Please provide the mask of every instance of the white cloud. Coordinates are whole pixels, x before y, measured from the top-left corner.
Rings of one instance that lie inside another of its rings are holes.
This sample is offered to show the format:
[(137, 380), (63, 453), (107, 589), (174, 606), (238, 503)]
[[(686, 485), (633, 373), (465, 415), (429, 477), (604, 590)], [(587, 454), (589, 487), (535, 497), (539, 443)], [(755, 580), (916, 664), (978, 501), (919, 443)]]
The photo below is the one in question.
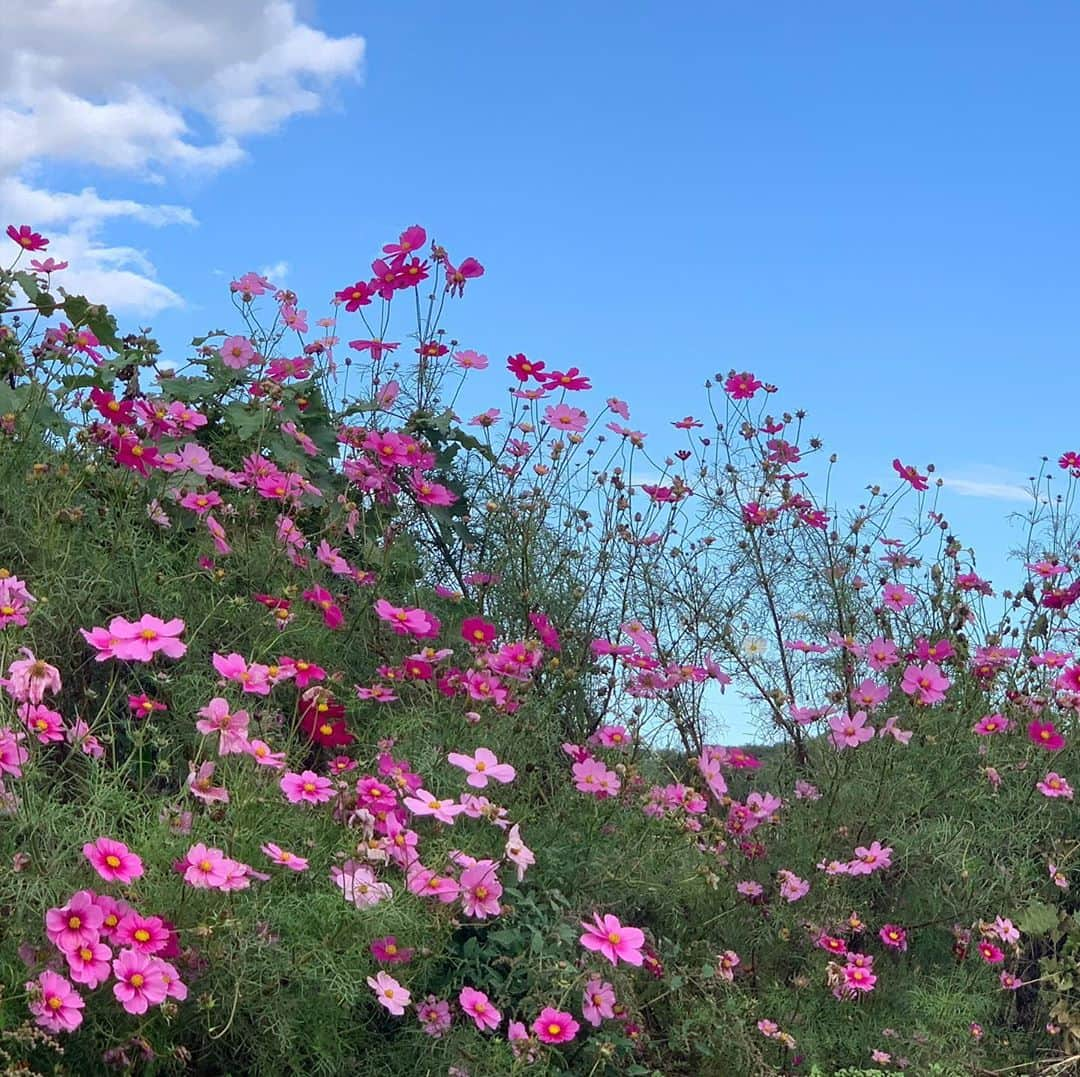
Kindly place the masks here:
[(290, 267), (288, 261), (280, 260), (259, 269), (259, 274), (266, 278), (276, 285), (281, 286), (288, 274)]
[(91, 187), (76, 194), (41, 190), (30, 180), (51, 163), (67, 163), (159, 184), (176, 174), (211, 174), (244, 158), (243, 138), (276, 130), (289, 119), (319, 110), (340, 80), (358, 77), (365, 46), (360, 36), (333, 37), (299, 20), (293, 0), (7, 0), (4, 12), (5, 64), (0, 67), (0, 220), (53, 228), (51, 254), (72, 260), (74, 270), (116, 294), (121, 307), (150, 313), (180, 299), (157, 281), (141, 252), (102, 243), (100, 233), (107, 221), (123, 217), (153, 226), (196, 223), (185, 207), (103, 198)]
[(975, 479), (941, 477), (945, 489), (954, 491), (961, 496), (1029, 503), (1035, 500), (1032, 491), (1028, 488), (1015, 482), (989, 481)]

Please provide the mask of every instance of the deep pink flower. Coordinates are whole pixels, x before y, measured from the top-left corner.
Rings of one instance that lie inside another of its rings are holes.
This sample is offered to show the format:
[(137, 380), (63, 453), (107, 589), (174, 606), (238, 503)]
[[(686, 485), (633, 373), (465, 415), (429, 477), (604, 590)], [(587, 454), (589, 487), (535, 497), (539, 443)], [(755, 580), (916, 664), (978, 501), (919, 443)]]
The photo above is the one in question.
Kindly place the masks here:
[(415, 952), (413, 948), (399, 946), (395, 936), (392, 935), (373, 940), (370, 945), (371, 952), (377, 961), (384, 964), (405, 964), (411, 960)]
[(595, 913), (593, 923), (582, 922), (581, 926), (586, 929), (579, 941), (584, 948), (600, 953), (615, 966), (620, 959), (634, 966), (641, 966), (643, 962), (642, 948), (644, 944), (644, 934), (640, 929), (622, 925), (615, 915)]
[(853, 715), (839, 714), (828, 719), (831, 732), (830, 737), (833, 744), (837, 749), (856, 748), (872, 739), (875, 733), (874, 727), (867, 724), (867, 716), (865, 712), (860, 710)]
[(1031, 742), (1050, 751), (1056, 751), (1065, 747), (1065, 739), (1052, 722), (1043, 722), (1036, 720), (1028, 724), (1028, 735)]
[(542, 1042), (550, 1044), (560, 1044), (572, 1041), (581, 1027), (571, 1014), (557, 1010), (549, 1006), (543, 1009), (532, 1025), (532, 1030)]
[(6, 229), (7, 236), (25, 251), (35, 252), (45, 249), (49, 244), (49, 240), (33, 230), (30, 226), (25, 224), (20, 226), (9, 225)]
[(100, 837), (93, 842), (83, 845), (83, 852), (94, 868), (103, 879), (127, 885), (144, 874), (144, 868), (141, 858), (130, 851), (124, 843), (105, 837)]

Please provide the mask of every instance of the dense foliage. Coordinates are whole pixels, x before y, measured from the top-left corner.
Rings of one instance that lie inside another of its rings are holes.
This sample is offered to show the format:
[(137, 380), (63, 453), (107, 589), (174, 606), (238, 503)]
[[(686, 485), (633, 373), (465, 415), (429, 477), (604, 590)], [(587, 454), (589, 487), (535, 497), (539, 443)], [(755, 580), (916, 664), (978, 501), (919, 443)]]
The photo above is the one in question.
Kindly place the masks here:
[[(184, 365), (61, 284), (64, 265), (39, 257), (48, 242), (28, 227), (8, 228), (18, 257), (0, 276), (0, 1053), (5, 1073), (499, 1074), (1068, 1073), (1080, 1056), (1080, 920), (1072, 891), (1080, 839), (1075, 803), (1080, 667), (1074, 652), (1077, 536), (1071, 511), (1080, 458), (1071, 452), (1036, 481), (1019, 585), (996, 593), (937, 510), (931, 476), (895, 460), (896, 483), (845, 514), (814, 494), (834, 462), (754, 374), (732, 371), (707, 382), (705, 403), (649, 440), (619, 398), (596, 404), (589, 376), (513, 353), (503, 366), (459, 345), (441, 328), (445, 312), (484, 272), (407, 229), (312, 329), (295, 295), (250, 272), (232, 282), (233, 328), (195, 339)], [(758, 716), (759, 747), (724, 745), (724, 713)]]

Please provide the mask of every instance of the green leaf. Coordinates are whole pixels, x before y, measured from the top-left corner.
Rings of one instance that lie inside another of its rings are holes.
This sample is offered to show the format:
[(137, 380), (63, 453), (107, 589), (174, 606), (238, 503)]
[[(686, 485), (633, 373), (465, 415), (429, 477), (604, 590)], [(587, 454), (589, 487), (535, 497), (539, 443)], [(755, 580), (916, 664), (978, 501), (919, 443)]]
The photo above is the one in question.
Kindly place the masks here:
[(260, 408), (254, 408), (248, 404), (238, 401), (230, 404), (223, 410), (240, 439), (246, 441), (254, 437), (262, 430), (266, 416), (264, 411)]
[(1041, 901), (1035, 901), (1028, 905), (1017, 917), (1016, 926), (1024, 933), (1036, 935), (1048, 934), (1058, 926), (1058, 910), (1053, 906)]
[(117, 324), (115, 319), (102, 304), (93, 304), (84, 296), (77, 295), (73, 296), (64, 293), (64, 299), (60, 306), (74, 327), (87, 326), (94, 334), (102, 345), (114, 351), (121, 351), (121, 345), (117, 335)]

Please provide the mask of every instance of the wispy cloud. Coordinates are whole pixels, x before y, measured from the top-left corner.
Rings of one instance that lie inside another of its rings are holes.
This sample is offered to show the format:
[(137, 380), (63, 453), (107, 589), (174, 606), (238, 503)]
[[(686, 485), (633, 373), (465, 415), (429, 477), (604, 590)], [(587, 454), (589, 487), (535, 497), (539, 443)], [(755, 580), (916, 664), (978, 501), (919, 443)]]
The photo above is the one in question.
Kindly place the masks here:
[(260, 274), (268, 279), (273, 283), (279, 286), (283, 283), (289, 271), (290, 267), (288, 261), (280, 260), (276, 262), (262, 267), (259, 271)]
[(1015, 482), (941, 476), (945, 489), (954, 491), (961, 496), (1015, 502), (1029, 503), (1035, 500), (1031, 489)]

